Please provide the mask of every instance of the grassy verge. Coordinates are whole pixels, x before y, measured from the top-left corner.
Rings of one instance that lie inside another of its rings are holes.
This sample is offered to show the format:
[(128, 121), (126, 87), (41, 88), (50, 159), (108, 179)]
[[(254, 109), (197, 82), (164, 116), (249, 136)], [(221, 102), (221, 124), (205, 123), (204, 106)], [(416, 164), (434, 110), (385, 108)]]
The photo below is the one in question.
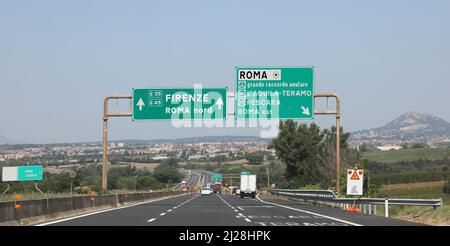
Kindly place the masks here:
[(450, 195), (443, 193), (443, 182), (426, 182), (424, 183), (420, 183), (396, 185), (386, 185), (381, 187), (380, 194), (387, 195), (390, 197), (403, 198), (423, 198), (428, 199), (442, 198), (444, 205), (441, 207), (434, 209), (430, 207), (406, 206), (393, 206), (390, 210), (391, 217), (433, 225), (450, 225)]

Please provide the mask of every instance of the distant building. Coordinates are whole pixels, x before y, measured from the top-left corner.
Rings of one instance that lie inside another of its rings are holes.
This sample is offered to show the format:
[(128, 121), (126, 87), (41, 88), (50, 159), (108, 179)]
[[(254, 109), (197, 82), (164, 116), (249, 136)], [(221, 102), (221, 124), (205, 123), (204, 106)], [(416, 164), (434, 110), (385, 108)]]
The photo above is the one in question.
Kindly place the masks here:
[(377, 146), (377, 149), (383, 151), (394, 150), (398, 150), (402, 149), (402, 146), (396, 145), (385, 145), (383, 146)]
[(163, 156), (159, 155), (161, 156), (156, 156), (151, 159), (157, 160), (161, 160), (168, 159), (170, 158), (167, 156)]
[(192, 155), (188, 157), (188, 160), (199, 159), (206, 159), (207, 157), (206, 155), (202, 155), (198, 154), (196, 155)]
[(359, 151), (360, 149), (360, 145), (358, 144), (351, 144), (350, 143), (349, 148), (352, 149)]

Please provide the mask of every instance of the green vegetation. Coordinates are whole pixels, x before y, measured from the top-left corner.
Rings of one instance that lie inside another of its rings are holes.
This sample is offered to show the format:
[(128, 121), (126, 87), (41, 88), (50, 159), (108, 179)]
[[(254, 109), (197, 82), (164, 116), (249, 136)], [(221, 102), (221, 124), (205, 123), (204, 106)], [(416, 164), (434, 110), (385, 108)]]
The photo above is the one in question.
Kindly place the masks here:
[(256, 153), (248, 153), (245, 155), (245, 159), (251, 164), (258, 165), (262, 163), (264, 159), (264, 153), (258, 152), (254, 152)]
[(394, 184), (414, 183), (423, 182), (439, 181), (446, 180), (450, 177), (450, 172), (409, 172), (405, 173), (395, 173), (375, 174), (371, 175), (372, 184), (373, 183), (377, 185)]
[(434, 224), (447, 224), (450, 220), (450, 194), (444, 194), (441, 182), (440, 184), (432, 185), (416, 183), (400, 188), (389, 188), (392, 186), (385, 186), (380, 190), (380, 194), (390, 196), (388, 197), (409, 198), (429, 198), (431, 199), (442, 198), (444, 205), (436, 209), (428, 207), (406, 206), (393, 206), (390, 210), (391, 215), (395, 217), (412, 220), (425, 223)]
[(158, 181), (161, 183), (177, 183), (181, 181), (182, 177), (182, 176), (177, 169), (171, 166), (165, 165), (159, 165), (153, 172), (153, 177)]
[(447, 195), (450, 195), (450, 178), (448, 181), (447, 179), (445, 183), (444, 184), (443, 189), (443, 193)]
[[(316, 185), (324, 188), (328, 188), (332, 185), (335, 173), (335, 156), (336, 128), (322, 130), (315, 124), (308, 125), (304, 124), (299, 124), (291, 120), (280, 121), (279, 133), (277, 137), (272, 140), (269, 147), (275, 149), (277, 156), (286, 166), (286, 170), (284, 175), (286, 180), (281, 186), (288, 188), (297, 188), (304, 187), (308, 185)], [(351, 165), (359, 162), (359, 154), (349, 148), (348, 142), (349, 134), (344, 132), (341, 127), (341, 138), (340, 140), (342, 161)]]
[[(169, 165), (164, 164), (156, 167), (153, 173), (146, 171), (138, 170), (133, 166), (130, 165), (123, 167), (112, 166), (109, 171), (108, 178), (108, 190), (140, 190), (159, 189), (164, 188), (168, 185), (172, 185), (181, 181), (182, 176), (177, 169)], [(39, 188), (46, 193), (70, 193), (72, 188), (73, 193), (88, 193), (92, 191), (98, 192), (102, 191), (101, 185), (102, 165), (89, 165), (77, 168), (59, 174), (45, 173), (43, 180), (38, 182)], [(10, 182), (10, 188), (9, 193), (21, 193), (32, 194), (36, 192), (33, 182)], [(6, 190), (6, 183), (2, 182), (0, 185), (0, 190)], [(71, 178), (70, 173), (74, 174)]]
[(371, 161), (383, 163), (393, 163), (405, 161), (411, 161), (426, 160), (430, 161), (437, 160), (445, 160), (450, 161), (450, 148), (414, 148), (412, 149), (393, 150), (387, 151), (372, 151), (364, 152), (362, 158)]

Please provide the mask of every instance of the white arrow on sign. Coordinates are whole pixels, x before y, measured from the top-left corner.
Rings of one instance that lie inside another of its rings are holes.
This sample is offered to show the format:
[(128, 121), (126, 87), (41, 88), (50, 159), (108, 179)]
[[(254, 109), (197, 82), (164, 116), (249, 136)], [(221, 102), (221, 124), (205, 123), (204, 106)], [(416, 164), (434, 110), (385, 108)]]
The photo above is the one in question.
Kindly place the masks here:
[(146, 105), (144, 103), (142, 99), (141, 97), (136, 105), (139, 107), (139, 111), (142, 111), (142, 107)]
[(216, 102), (216, 106), (217, 105), (219, 110), (221, 110), (224, 103), (223, 102), (221, 97), (219, 97)]
[(303, 106), (301, 106), (301, 109), (304, 111), (302, 113), (306, 115), (310, 115), (309, 107), (306, 107), (306, 108)]

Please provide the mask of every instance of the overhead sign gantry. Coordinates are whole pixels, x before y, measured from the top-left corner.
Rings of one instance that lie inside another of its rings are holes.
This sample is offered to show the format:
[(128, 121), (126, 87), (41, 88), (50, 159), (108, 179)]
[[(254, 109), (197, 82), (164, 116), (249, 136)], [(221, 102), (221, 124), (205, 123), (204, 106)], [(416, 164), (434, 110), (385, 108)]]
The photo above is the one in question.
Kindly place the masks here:
[(151, 88), (147, 89), (133, 89), (132, 94), (132, 120), (169, 119), (226, 119), (226, 88), (203, 88), (199, 89), (191, 88)]
[(314, 119), (314, 67), (236, 67), (237, 76), (236, 119), (253, 119), (257, 118), (270, 119)]

